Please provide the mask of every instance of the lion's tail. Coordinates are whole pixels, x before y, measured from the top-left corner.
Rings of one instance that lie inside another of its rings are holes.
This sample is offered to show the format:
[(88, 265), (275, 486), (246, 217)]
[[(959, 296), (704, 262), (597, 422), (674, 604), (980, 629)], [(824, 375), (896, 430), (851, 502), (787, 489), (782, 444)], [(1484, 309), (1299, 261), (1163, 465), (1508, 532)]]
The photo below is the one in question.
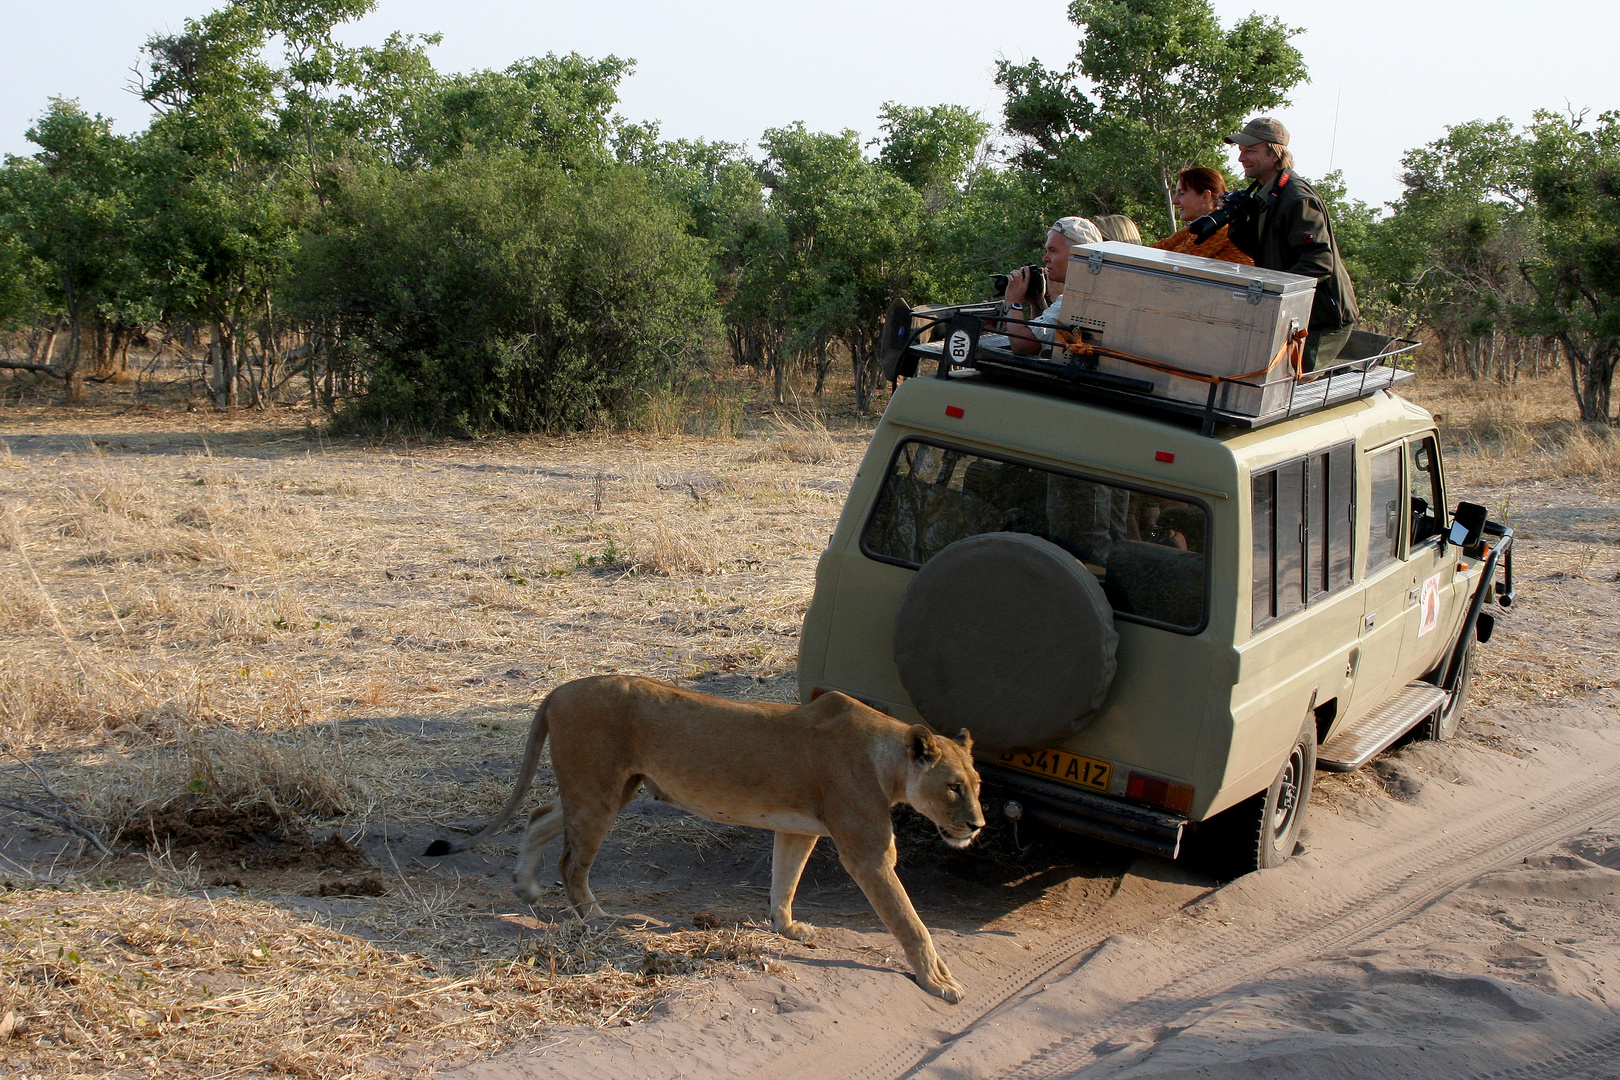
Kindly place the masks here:
[(424, 856), (435, 857), (459, 853), (481, 844), (496, 835), (510, 822), (522, 804), (531, 786), (548, 733), (547, 710), (552, 695), (548, 694), (537, 709), (530, 730), (514, 791), (495, 819), (491, 821), (477, 834), (463, 841), (454, 844), (443, 838), (434, 840), (424, 852)]

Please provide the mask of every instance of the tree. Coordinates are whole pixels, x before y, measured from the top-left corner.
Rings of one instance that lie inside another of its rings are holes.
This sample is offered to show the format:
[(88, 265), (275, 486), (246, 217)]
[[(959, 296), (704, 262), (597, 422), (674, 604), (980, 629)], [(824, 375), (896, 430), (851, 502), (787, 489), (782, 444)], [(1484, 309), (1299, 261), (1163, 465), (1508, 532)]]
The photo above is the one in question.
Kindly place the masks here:
[(1539, 111), (1530, 130), (1529, 183), (1537, 214), (1540, 251), (1523, 263), (1523, 275), (1535, 294), (1523, 316), (1529, 327), (1557, 338), (1566, 354), (1582, 421), (1610, 423), (1613, 375), (1620, 358), (1620, 112), (1609, 111), (1589, 125), (1583, 115), (1563, 115)]
[(1017, 161), (1049, 187), (1048, 198), (1068, 213), (1122, 212), (1139, 216), (1150, 213), (1155, 202), (1165, 210), (1170, 231), (1178, 226), (1170, 199), (1181, 167), (1220, 162), (1221, 136), (1237, 129), (1249, 115), (1286, 104), (1289, 90), (1307, 78), (1303, 58), (1289, 40), (1302, 32), (1256, 13), (1224, 31), (1207, 0), (1073, 0), (1068, 17), (1083, 33), (1079, 55), (1063, 72), (1047, 68), (1036, 59), (1022, 65), (999, 61), (997, 81), (1007, 92), (1006, 129), (1025, 140)]
[(1528, 295), (1518, 267), (1535, 242), (1525, 142), (1510, 120), (1502, 118), (1492, 121), (1475, 121), (1448, 127), (1444, 137), (1402, 156), (1402, 177), (1405, 190), (1389, 216), (1370, 229), (1356, 259), (1377, 287), (1365, 290), (1370, 305), (1383, 308), (1408, 325), (1428, 326), (1439, 338), (1443, 370), (1449, 370), (1458, 355), (1472, 378), (1483, 375), (1505, 335), (1519, 328), (1512, 314)]
[(482, 71), (440, 79), (433, 99), (418, 113), (402, 118), (411, 161), (429, 165), (441, 163), (464, 152), (517, 149), (575, 171), (605, 165), (611, 161), (618, 83), (632, 72), (635, 63), (612, 56), (595, 59), (574, 53), (521, 60), (502, 72)]
[(0, 180), (0, 217), (25, 277), (18, 282), (34, 286), (29, 291), (66, 318), (69, 337), (66, 353), (59, 364), (44, 363), (35, 367), (67, 380), (71, 397), (78, 398), (84, 377), (83, 346), (87, 328), (96, 343), (97, 376), (107, 376), (108, 354), (105, 319), (134, 321), (134, 310), (142, 305), (142, 277), (132, 249), (138, 219), (131, 201), (131, 146), (113, 134), (105, 117), (86, 115), (75, 101), (57, 98), (27, 135), (41, 149), (30, 159), (10, 158)]
[(979, 153), (990, 128), (977, 112), (958, 106), (909, 107), (890, 102), (885, 104), (879, 114), (880, 128), (884, 133), (878, 158), (878, 163), (923, 195), (941, 200), (963, 180)]
[(490, 430), (561, 430), (631, 420), (651, 389), (678, 370), (714, 326), (705, 244), (689, 235), (685, 216), (636, 170), (616, 165), (576, 175), (517, 150), (464, 155), (428, 171), (369, 167), (336, 195), (318, 230), (305, 237), (287, 286), (300, 315), (327, 332), (346, 379), (338, 405), (352, 421), (369, 427), (474, 433)]

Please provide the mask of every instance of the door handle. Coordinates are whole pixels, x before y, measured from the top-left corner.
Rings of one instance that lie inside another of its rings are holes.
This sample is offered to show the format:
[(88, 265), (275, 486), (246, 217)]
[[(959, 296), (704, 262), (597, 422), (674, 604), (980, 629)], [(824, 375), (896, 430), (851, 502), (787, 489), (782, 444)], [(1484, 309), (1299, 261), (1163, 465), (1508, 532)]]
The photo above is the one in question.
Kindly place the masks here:
[(1421, 586), (1416, 586), (1409, 590), (1407, 601), (1408, 605), (1414, 604), (1419, 601), (1421, 593)]
[(1371, 630), (1375, 625), (1377, 618), (1377, 614), (1373, 613), (1364, 616), (1363, 623), (1363, 633)]

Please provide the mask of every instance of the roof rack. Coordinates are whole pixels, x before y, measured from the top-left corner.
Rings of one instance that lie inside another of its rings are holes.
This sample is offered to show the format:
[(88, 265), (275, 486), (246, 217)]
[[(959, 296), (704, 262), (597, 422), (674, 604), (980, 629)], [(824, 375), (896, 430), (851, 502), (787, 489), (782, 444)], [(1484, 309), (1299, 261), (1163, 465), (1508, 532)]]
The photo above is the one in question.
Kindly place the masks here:
[[(889, 313), (883, 338), (886, 375), (917, 375), (919, 361), (937, 362), (936, 378), (949, 378), (953, 370), (968, 369), (1036, 390), (1197, 420), (1205, 437), (1219, 425), (1240, 429), (1255, 429), (1364, 398), (1414, 378), (1414, 372), (1397, 367), (1397, 359), (1417, 349), (1421, 342), (1356, 330), (1339, 354), (1338, 361), (1301, 379), (1286, 369), (1246, 378), (1216, 378), (1210, 381), (1207, 399), (1201, 404), (1155, 394), (1152, 381), (1098, 370), (1095, 357), (1022, 355), (1010, 351), (1006, 336), (982, 332), (986, 322), (1028, 322), (999, 316), (997, 304), (990, 303), (905, 310), (909, 318), (901, 318), (899, 303)], [(1262, 413), (1247, 413), (1217, 406), (1224, 387), (1248, 387), (1259, 391), (1258, 398), (1281, 397), (1281, 404)], [(934, 329), (943, 329), (946, 341), (919, 342)], [(1288, 383), (1285, 395), (1266, 395), (1265, 389)], [(1111, 357), (1133, 364), (1142, 359), (1111, 353)]]

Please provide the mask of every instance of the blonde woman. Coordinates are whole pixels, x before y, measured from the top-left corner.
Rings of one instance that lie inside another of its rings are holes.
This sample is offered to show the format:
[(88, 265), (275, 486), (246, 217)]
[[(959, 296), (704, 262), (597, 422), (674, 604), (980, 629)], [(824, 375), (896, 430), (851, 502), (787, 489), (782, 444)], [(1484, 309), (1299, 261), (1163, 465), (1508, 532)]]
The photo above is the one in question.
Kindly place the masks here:
[(1094, 220), (1104, 240), (1122, 242), (1137, 245), (1144, 245), (1138, 225), (1129, 216), (1118, 214), (1110, 214), (1098, 217)]

